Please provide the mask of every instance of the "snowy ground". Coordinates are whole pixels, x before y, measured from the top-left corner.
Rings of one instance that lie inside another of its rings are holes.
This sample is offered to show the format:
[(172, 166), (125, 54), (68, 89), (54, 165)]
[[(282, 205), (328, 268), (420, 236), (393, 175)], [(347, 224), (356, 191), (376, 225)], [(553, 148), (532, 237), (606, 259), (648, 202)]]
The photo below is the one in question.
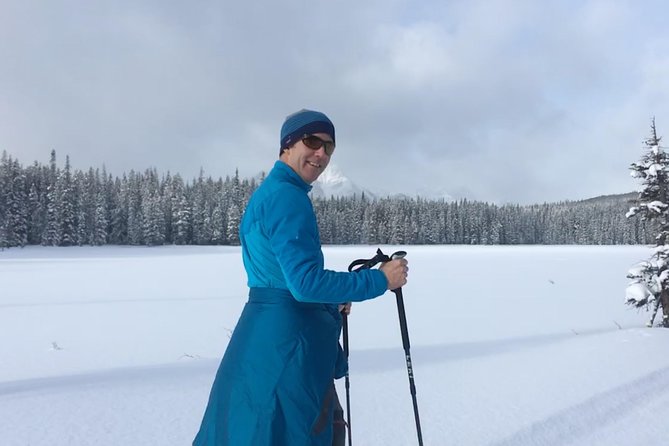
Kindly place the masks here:
[[(627, 268), (650, 254), (649, 247), (417, 247), (402, 247), (409, 252), (410, 280), (404, 291), (425, 445), (667, 445), (669, 428), (663, 420), (669, 419), (669, 330), (644, 328), (648, 315), (623, 306)], [(245, 300), (246, 290), (239, 249), (226, 247), (96, 248), (29, 248), (0, 251), (0, 446), (114, 446), (189, 445), (199, 425), (215, 370)], [(350, 319), (353, 432), (356, 445), (416, 445), (413, 414), (393, 294), (388, 294), (374, 301), (355, 305)], [(373, 256), (376, 247), (326, 247), (325, 253), (329, 268), (344, 269), (352, 259)]]

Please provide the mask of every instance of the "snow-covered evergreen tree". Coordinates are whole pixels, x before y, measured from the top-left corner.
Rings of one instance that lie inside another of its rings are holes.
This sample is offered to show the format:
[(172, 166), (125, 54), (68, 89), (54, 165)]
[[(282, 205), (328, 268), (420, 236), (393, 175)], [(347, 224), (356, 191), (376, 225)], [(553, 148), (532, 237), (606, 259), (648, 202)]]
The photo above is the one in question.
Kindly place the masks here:
[(191, 234), (192, 234), (192, 209), (185, 195), (180, 195), (175, 214), (176, 216), (174, 226), (174, 243), (179, 244), (190, 244), (192, 240)]
[(6, 227), (8, 242), (9, 246), (18, 246), (22, 247), (26, 245), (28, 241), (28, 195), (26, 191), (26, 178), (17, 159), (10, 166), (10, 181), (8, 193)]
[(7, 219), (8, 209), (9, 181), (9, 157), (6, 151), (3, 151), (0, 161), (0, 250), (1, 250), (9, 246), (7, 234), (7, 226), (8, 224)]
[(186, 193), (186, 189), (182, 177), (177, 173), (172, 179), (171, 195), (167, 198), (171, 199), (172, 215), (171, 223), (172, 242), (178, 245), (182, 245), (191, 243), (191, 235), (192, 231), (191, 220), (191, 207)]
[(46, 223), (42, 234), (41, 241), (42, 245), (49, 246), (56, 246), (60, 244), (61, 225), (60, 218), (57, 187), (57, 179), (59, 175), (59, 171), (56, 165), (56, 152), (52, 149), (49, 169), (46, 178)]
[(207, 201), (208, 197), (207, 188), (203, 169), (201, 169), (199, 176), (193, 187), (193, 201), (191, 218), (192, 228), (192, 241), (194, 244), (203, 245), (208, 243), (206, 227), (205, 226), (208, 219)]
[(377, 243), (379, 238), (378, 233), (378, 226), (376, 206), (372, 203), (365, 206), (364, 211), (361, 230), (361, 243), (368, 244)]
[(239, 226), (241, 219), (241, 212), (237, 204), (236, 205), (233, 201), (227, 211), (226, 219), (227, 223), (226, 233), (226, 237), (229, 243), (229, 244), (236, 245), (240, 244), (239, 235)]
[(163, 231), (164, 225), (164, 218), (159, 199), (154, 193), (151, 193), (143, 199), (142, 216), (142, 222), (143, 238), (144, 244), (149, 246), (160, 245), (164, 244), (164, 235)]
[(107, 232), (108, 225), (107, 216), (108, 215), (106, 203), (106, 196), (104, 190), (98, 190), (96, 194), (93, 224), (92, 233), (92, 237), (90, 241), (91, 245), (102, 245), (106, 244), (108, 235)]
[(111, 206), (111, 228), (108, 240), (112, 244), (128, 244), (128, 201), (129, 197), (128, 192), (128, 182), (125, 173), (122, 179), (116, 179), (113, 186), (113, 192)]
[(224, 243), (226, 239), (226, 235), (224, 231), (224, 222), (223, 213), (220, 206), (220, 203), (217, 203), (214, 208), (212, 212), (211, 221), (211, 242), (214, 244), (219, 245)]
[(76, 228), (75, 203), (76, 196), (74, 191), (69, 156), (66, 156), (66, 162), (65, 167), (58, 179), (56, 190), (58, 191), (56, 197), (58, 205), (60, 218), (60, 227), (61, 231), (59, 241), (59, 246), (71, 246), (77, 244)]
[(75, 213), (76, 217), (76, 235), (77, 241), (79, 246), (89, 243), (89, 232), (88, 228), (89, 224), (89, 211), (88, 207), (91, 185), (87, 184), (86, 178), (82, 171), (77, 171), (73, 176), (73, 180), (76, 199)]
[(43, 230), (43, 216), (45, 212), (42, 196), (40, 193), (36, 184), (32, 183), (30, 187), (28, 199), (29, 205), (29, 217), (30, 221), (28, 237), (28, 244), (39, 244)]
[(406, 231), (407, 222), (403, 212), (403, 203), (399, 202), (390, 207), (390, 213), (388, 225), (389, 225), (389, 243), (394, 244), (404, 244), (405, 242), (404, 236)]
[(148, 170), (142, 179), (141, 208), (141, 217), (142, 237), (143, 243), (150, 246), (161, 245), (165, 242), (165, 237), (164, 233), (165, 225), (163, 207), (160, 200), (158, 179), (156, 170)]
[(644, 188), (640, 191), (637, 204), (629, 210), (626, 217), (640, 216), (643, 221), (651, 221), (657, 224), (657, 233), (655, 238), (656, 246), (652, 255), (649, 259), (629, 271), (628, 276), (632, 281), (626, 291), (626, 303), (636, 307), (653, 307), (653, 312), (649, 323), (651, 327), (658, 311), (661, 307), (663, 314), (663, 327), (669, 327), (669, 247), (667, 238), (669, 234), (669, 207), (667, 203), (669, 196), (669, 157), (660, 144), (662, 138), (657, 136), (654, 118), (651, 125), (651, 134), (644, 142), (645, 150), (639, 162), (631, 164), (632, 176), (641, 179)]
[(128, 178), (127, 193), (127, 204), (128, 208), (127, 213), (127, 226), (128, 242), (132, 245), (138, 245), (143, 243), (142, 217), (141, 182), (141, 175), (131, 170)]

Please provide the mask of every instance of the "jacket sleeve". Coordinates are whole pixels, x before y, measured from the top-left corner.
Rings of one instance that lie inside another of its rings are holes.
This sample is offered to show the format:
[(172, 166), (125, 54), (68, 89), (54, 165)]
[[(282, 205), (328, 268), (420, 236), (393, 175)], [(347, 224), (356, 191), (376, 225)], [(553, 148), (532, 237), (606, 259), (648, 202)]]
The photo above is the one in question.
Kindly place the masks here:
[(285, 188), (273, 194), (271, 198), (265, 201), (262, 212), (266, 234), (284, 275), (288, 288), (297, 300), (305, 302), (336, 303), (351, 301), (362, 301), (379, 296), (386, 291), (387, 281), (384, 274), (378, 270), (365, 270), (353, 273), (332, 271), (324, 269), (324, 263), (317, 223), (311, 202), (306, 194), (297, 188)]

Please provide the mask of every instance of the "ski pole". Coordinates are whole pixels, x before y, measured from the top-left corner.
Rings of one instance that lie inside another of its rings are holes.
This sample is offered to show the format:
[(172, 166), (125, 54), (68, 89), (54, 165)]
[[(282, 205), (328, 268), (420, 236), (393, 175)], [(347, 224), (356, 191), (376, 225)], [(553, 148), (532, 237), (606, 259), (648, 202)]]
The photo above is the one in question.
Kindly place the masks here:
[[(419, 446), (423, 446), (422, 434), (418, 409), (415, 384), (410, 351), (410, 345), (406, 315), (404, 304), (402, 289), (400, 286), (399, 288), (392, 290), (396, 296), (400, 327), (408, 374), (410, 389), (412, 399)], [(391, 259), (398, 259), (406, 257), (406, 252), (400, 251), (393, 254)]]
[[(406, 315), (401, 287), (391, 290), (396, 296), (401, 333), (407, 368), (412, 399), (419, 446), (423, 446), (422, 433), (418, 409), (414, 376), (410, 351), (410, 345)], [(386, 262), (390, 260), (401, 259), (408, 254), (404, 251), (398, 251), (394, 253), (389, 257), (378, 248), (376, 256), (371, 259), (360, 259), (353, 262), (349, 265), (348, 271), (357, 271), (374, 267), (378, 262)], [(348, 379), (348, 372), (346, 376), (347, 402), (347, 415), (349, 418), (349, 442), (350, 440), (350, 417)], [(347, 320), (344, 318), (345, 330), (346, 357), (348, 357), (348, 335)]]
[[(349, 265), (348, 270), (350, 272), (373, 268), (378, 262), (390, 260), (379, 248), (376, 256), (371, 259), (360, 259), (353, 262)], [(345, 377), (347, 424), (348, 442), (349, 446), (352, 446), (352, 427), (351, 418), (350, 395), (350, 380), (349, 371), (347, 370)], [(344, 350), (347, 362), (349, 358), (349, 339), (347, 314), (343, 312), (343, 334)]]
[[(346, 400), (347, 420), (347, 424), (348, 442), (349, 446), (352, 446), (351, 419), (350, 396), (350, 381), (348, 368), (345, 377)], [(349, 357), (348, 326), (348, 322), (347, 318), (348, 316), (344, 311), (343, 316), (343, 335), (344, 351), (347, 362)]]

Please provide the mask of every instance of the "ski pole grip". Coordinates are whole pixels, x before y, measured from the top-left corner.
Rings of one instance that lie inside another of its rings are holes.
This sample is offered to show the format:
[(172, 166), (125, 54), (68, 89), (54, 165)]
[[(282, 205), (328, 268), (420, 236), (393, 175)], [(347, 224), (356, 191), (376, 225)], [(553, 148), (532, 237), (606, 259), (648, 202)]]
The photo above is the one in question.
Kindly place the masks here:
[(407, 255), (406, 251), (397, 251), (391, 255), (391, 260), (401, 259), (405, 257)]

